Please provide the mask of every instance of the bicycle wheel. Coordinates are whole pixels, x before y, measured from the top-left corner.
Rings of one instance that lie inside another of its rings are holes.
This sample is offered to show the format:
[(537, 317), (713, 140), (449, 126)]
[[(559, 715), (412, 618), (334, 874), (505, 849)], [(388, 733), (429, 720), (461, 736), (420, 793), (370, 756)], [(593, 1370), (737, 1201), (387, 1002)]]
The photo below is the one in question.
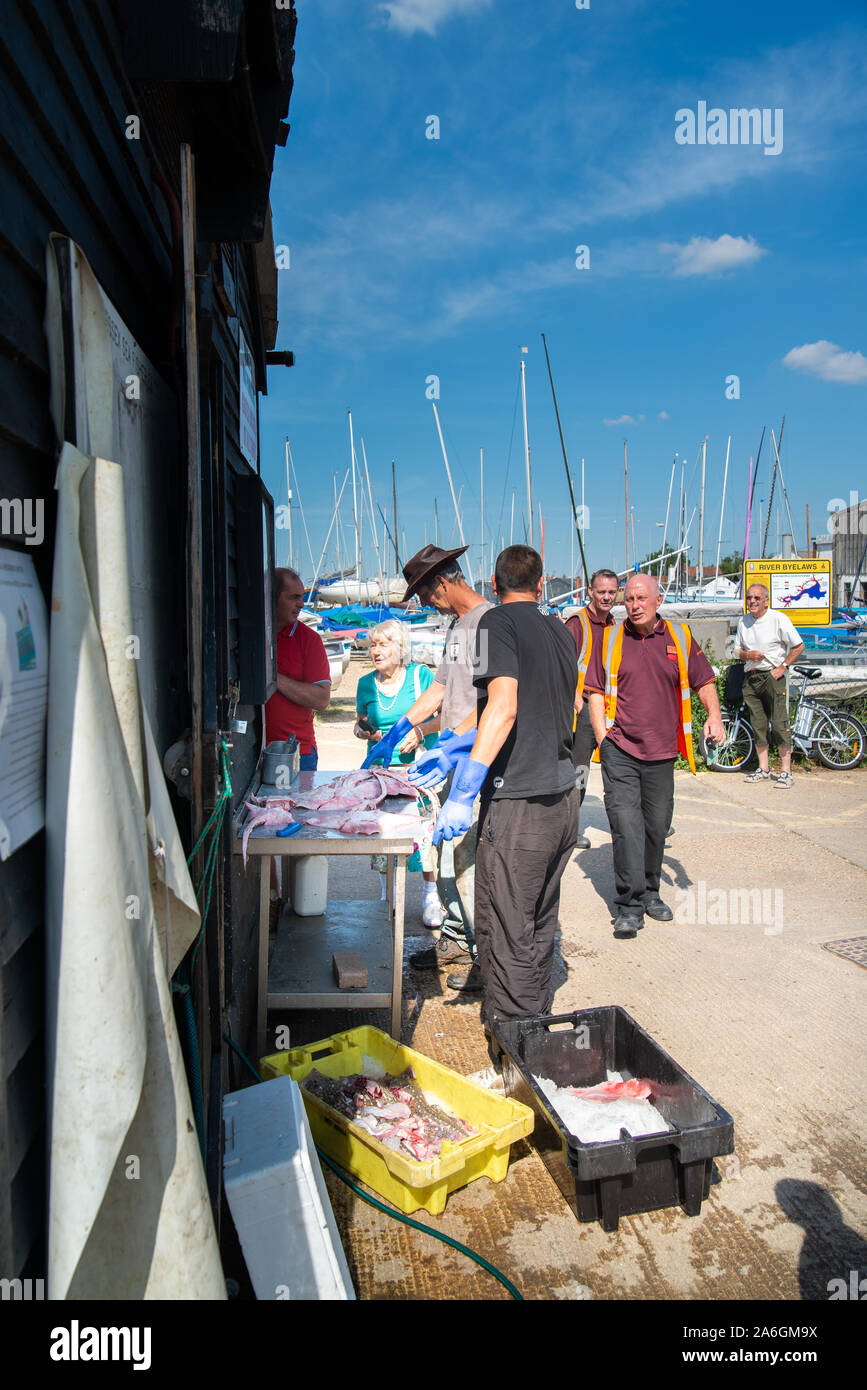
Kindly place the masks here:
[[(708, 765), (709, 770), (718, 772), (731, 773), (740, 771), (747, 767), (753, 757), (754, 749), (754, 741), (752, 731), (749, 725), (743, 718), (739, 718), (736, 734), (732, 737), (731, 731), (736, 718), (731, 712), (723, 710), (721, 716), (727, 740), (718, 748), (716, 760)], [(699, 739), (700, 752), (707, 761), (707, 748), (703, 733)]]
[(814, 731), (815, 746), (820, 761), (827, 767), (837, 770), (847, 770), (856, 767), (863, 757), (865, 749), (864, 727), (851, 716), (830, 710), (818, 723)]

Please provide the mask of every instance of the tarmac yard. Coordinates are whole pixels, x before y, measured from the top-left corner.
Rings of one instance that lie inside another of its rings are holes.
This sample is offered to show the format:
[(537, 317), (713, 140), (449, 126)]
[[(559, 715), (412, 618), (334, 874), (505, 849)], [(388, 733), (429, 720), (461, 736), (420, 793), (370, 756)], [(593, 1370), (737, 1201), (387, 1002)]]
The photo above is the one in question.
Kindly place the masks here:
[[(716, 1160), (712, 1187), (699, 1216), (689, 1217), (678, 1207), (622, 1218), (616, 1234), (578, 1222), (528, 1140), (514, 1146), (508, 1176), (498, 1185), (483, 1178), (450, 1195), (443, 1216), (414, 1215), (485, 1256), (515, 1283), (526, 1299), (829, 1300), (834, 1281), (867, 1276), (867, 1202), (865, 1152), (867, 1080), (863, 1042), (867, 980), (867, 771), (841, 773), (796, 766), (794, 788), (745, 784), (739, 775), (677, 773), (673, 837), (668, 842), (661, 892), (677, 916), (669, 925), (649, 921), (634, 940), (615, 940), (611, 924), (612, 860), (598, 766), (593, 767), (581, 822), (592, 848), (576, 853), (563, 879), (555, 1012), (619, 1003), (734, 1117), (735, 1154)], [(371, 1209), (327, 1170), (326, 1181), (360, 1299), (508, 1299), (507, 1290), (465, 1256)], [(488, 1065), (477, 996), (449, 991), (444, 972), (416, 972), (405, 965), (403, 1042), (466, 1075)], [(320, 767), (346, 768), (359, 763), (361, 743), (352, 737), (355, 661), (319, 729)], [(388, 1030), (384, 1013), (290, 1015), (293, 1046), (366, 1021)], [(362, 860), (330, 860), (330, 898), (379, 897), (379, 881)], [(408, 875), (406, 957), (432, 940), (420, 923), (420, 874)], [(843, 940), (847, 956), (824, 949)]]

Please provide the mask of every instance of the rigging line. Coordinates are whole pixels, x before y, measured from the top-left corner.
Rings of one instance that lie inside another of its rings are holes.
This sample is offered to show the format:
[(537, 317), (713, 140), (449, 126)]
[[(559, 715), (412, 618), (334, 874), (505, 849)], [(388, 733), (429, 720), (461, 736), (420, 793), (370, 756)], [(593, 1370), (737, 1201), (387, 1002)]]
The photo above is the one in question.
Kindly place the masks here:
[(497, 525), (494, 532), (501, 530), (505, 503), (505, 498), (507, 494), (515, 429), (517, 418), (518, 404), (520, 396), (520, 380), (516, 385), (512, 424), (510, 438), (501, 504)]
[(287, 446), (289, 455), (291, 471), (293, 476), (303, 523), (311, 565), (311, 569), (315, 569), (315, 564), (302, 500), (300, 494), (300, 488), (298, 481), (297, 470), (295, 466), (290, 444), (287, 437)]

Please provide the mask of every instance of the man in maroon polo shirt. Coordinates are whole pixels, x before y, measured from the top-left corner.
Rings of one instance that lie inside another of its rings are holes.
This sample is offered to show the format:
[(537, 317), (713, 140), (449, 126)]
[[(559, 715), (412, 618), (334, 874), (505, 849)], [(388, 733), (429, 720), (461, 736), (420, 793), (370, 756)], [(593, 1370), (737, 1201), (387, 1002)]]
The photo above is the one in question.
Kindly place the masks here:
[[(579, 811), (585, 796), (591, 757), (597, 745), (596, 736), (591, 723), (589, 705), (584, 698), (585, 678), (594, 650), (601, 647), (605, 628), (613, 623), (610, 611), (615, 602), (619, 585), (616, 573), (608, 569), (599, 569), (590, 576), (589, 599), (585, 607), (568, 619), (565, 625), (571, 631), (576, 642), (579, 664), (578, 684), (575, 702), (576, 722), (572, 745), (572, 761), (575, 768), (579, 795)], [(590, 849), (590, 840), (580, 832), (575, 843), (578, 849)]]
[(298, 740), (301, 770), (316, 770), (318, 759), (314, 728), (314, 710), (323, 711), (329, 705), (331, 690), (330, 668), (324, 644), (318, 634), (300, 621), (299, 616), (303, 603), (303, 583), (295, 571), (283, 567), (274, 570), (275, 614), (278, 688), (265, 705), (266, 742), (283, 741), (292, 733)]
[[(724, 736), (713, 670), (697, 643), (691, 640), (686, 625), (669, 624), (657, 615), (663, 598), (654, 577), (637, 573), (629, 578), (625, 592), (626, 620), (622, 627), (622, 639), (616, 640), (616, 628), (609, 633), (605, 662), (601, 644), (594, 646), (585, 682), (593, 728), (599, 744), (606, 810), (612, 831), (617, 911), (614, 936), (632, 938), (643, 926), (644, 913), (658, 921), (671, 921), (673, 913), (658, 896), (666, 832), (671, 822), (674, 792), (673, 768), (679, 745), (694, 769), (688, 700), (682, 700), (681, 669), (709, 715), (704, 726), (705, 738), (722, 743)], [(616, 699), (612, 724), (605, 703)]]

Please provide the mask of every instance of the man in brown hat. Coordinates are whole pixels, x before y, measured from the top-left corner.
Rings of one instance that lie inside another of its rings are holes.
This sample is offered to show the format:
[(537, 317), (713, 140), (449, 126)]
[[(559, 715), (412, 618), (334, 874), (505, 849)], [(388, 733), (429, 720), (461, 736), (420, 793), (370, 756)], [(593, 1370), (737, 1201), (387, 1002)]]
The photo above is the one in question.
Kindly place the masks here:
[[(429, 543), (402, 567), (408, 585), (403, 602), (416, 595), (422, 603), (454, 618), (446, 634), (443, 656), (431, 684), (389, 734), (374, 746), (368, 762), (390, 757), (395, 745), (409, 751), (422, 740), (418, 728), (439, 715), (440, 745), (475, 727), (477, 698), (473, 680), (473, 659), (478, 621), (493, 605), (468, 585), (457, 561), (467, 547), (446, 550)], [(409, 957), (414, 969), (430, 969), (462, 963), (471, 967), (468, 973), (453, 973), (446, 978), (449, 988), (474, 991), (482, 988), (475, 957), (473, 918), (476, 838), (478, 813), (478, 800), (470, 827), (462, 837), (453, 841), (454, 878), (443, 872), (442, 850), (438, 878), (441, 896), (445, 898), (451, 919), (445, 922), (434, 947)], [(433, 749), (416, 760), (412, 780), (419, 778), (433, 786), (448, 778), (444, 795), (448, 795), (454, 765)]]

